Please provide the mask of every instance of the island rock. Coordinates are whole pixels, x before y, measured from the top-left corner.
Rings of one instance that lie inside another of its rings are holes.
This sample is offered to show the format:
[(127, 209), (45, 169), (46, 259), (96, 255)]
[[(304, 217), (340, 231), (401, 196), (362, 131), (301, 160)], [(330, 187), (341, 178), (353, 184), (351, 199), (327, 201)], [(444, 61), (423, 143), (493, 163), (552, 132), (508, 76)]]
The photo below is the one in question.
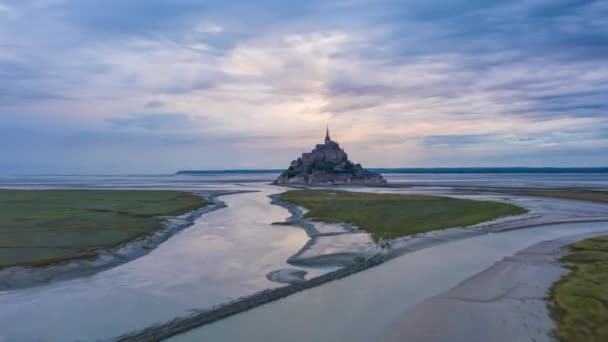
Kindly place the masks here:
[(276, 184), (381, 184), (386, 182), (380, 174), (365, 169), (359, 164), (355, 164), (349, 160), (347, 155), (337, 142), (333, 141), (330, 137), (328, 128), (326, 133), (325, 142), (317, 145), (310, 153), (303, 153), (301, 157), (293, 161), (287, 170), (280, 175), (274, 182)]

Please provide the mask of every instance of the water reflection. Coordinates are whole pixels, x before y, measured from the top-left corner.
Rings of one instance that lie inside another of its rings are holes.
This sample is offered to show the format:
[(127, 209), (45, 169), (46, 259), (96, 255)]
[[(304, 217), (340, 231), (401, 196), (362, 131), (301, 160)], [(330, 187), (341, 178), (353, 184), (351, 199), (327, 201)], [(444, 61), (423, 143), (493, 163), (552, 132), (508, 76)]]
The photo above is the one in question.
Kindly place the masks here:
[[(146, 256), (94, 276), (27, 290), (0, 293), (0, 339), (13, 340), (91, 340), (110, 337), (171, 319), (187, 313), (189, 309), (210, 307), (238, 297), (282, 285), (266, 280), (266, 274), (274, 270), (291, 267), (285, 261), (300, 249), (308, 239), (304, 231), (294, 227), (270, 225), (271, 222), (284, 220), (289, 213), (280, 206), (271, 206), (268, 195), (281, 191), (260, 185), (260, 192), (225, 196), (221, 198), (228, 204), (227, 208), (207, 214), (192, 227), (173, 237)], [(321, 274), (324, 270), (308, 270), (311, 275)]]
[(440, 245), (408, 254), (368, 270), (322, 286), (298, 293), (284, 299), (197, 329), (170, 340), (175, 342), (198, 341), (347, 341), (354, 342), (373, 341), (407, 310), (422, 300), (447, 290), (505, 257), (538, 242), (575, 234), (600, 231), (608, 233), (608, 223), (585, 223), (556, 225), (484, 235)]
[[(134, 189), (229, 190), (257, 189), (261, 192), (222, 197), (230, 207), (205, 215), (192, 227), (175, 236), (144, 257), (90, 277), (24, 290), (0, 293), (0, 340), (90, 340), (107, 338), (186, 314), (190, 308), (204, 308), (267, 288), (282, 286), (265, 279), (268, 272), (284, 268), (294, 268), (285, 262), (309, 240), (301, 229), (269, 224), (283, 220), (289, 215), (285, 209), (270, 205), (267, 196), (285, 190), (265, 184), (277, 175), (232, 175), (84, 176), (0, 177), (0, 188), (111, 188)], [(477, 237), (420, 251), (351, 277), (313, 289), (196, 331), (184, 338), (197, 341), (205, 337), (211, 340), (369, 340), (375, 330), (412, 304), (448, 288), (506, 256), (537, 241), (603, 227), (598, 224), (556, 226)], [(446, 189), (445, 184), (488, 184), (581, 185), (600, 188), (608, 188), (605, 176), (579, 175), (568, 177), (517, 175), (517, 179), (495, 174), (492, 178), (463, 175), (388, 176), (389, 181), (439, 184), (435, 189)], [(316, 247), (330, 252), (342, 244), (320, 242)], [(328, 269), (307, 269), (309, 277), (328, 271)], [(566, 209), (583, 213), (580, 202)], [(368, 240), (365, 236), (360, 236), (362, 245)]]

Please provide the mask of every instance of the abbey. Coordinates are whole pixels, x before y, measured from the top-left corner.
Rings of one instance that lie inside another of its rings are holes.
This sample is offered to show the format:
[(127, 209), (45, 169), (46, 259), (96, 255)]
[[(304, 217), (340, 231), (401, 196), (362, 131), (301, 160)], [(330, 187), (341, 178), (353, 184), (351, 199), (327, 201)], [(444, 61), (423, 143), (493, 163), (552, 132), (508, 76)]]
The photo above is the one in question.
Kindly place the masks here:
[(337, 142), (332, 140), (327, 129), (324, 143), (316, 145), (315, 149), (307, 153), (303, 153), (301, 157), (293, 161), (287, 170), (276, 179), (275, 184), (378, 184), (386, 182), (380, 174), (368, 171), (359, 164), (354, 164), (349, 160), (347, 155)]

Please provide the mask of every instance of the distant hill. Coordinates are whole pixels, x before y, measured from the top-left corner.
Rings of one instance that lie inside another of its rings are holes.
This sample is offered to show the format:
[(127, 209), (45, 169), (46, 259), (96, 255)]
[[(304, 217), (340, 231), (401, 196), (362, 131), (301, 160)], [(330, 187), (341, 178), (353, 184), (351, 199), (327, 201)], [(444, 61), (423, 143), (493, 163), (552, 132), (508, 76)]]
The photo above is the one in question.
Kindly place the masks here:
[(553, 174), (582, 173), (608, 173), (608, 167), (582, 168), (542, 167), (538, 168), (526, 167), (473, 167), (469, 168), (372, 168), (369, 170), (376, 172), (388, 174), (390, 173), (397, 174), (502, 174), (512, 174), (535, 173), (544, 174), (548, 173)]
[(280, 169), (230, 169), (228, 170), (180, 170), (175, 174), (191, 175), (195, 175), (200, 174), (200, 175), (211, 174), (259, 174), (276, 173), (280, 173), (284, 170)]

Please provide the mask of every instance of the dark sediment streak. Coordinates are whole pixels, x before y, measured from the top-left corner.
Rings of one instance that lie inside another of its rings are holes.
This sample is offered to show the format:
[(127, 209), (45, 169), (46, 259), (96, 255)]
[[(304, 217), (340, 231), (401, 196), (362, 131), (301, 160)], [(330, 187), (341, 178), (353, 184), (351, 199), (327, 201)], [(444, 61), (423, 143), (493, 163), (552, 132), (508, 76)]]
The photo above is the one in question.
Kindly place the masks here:
[(339, 224), (344, 230), (344, 232), (321, 233), (310, 220), (305, 218), (300, 206), (290, 202), (284, 201), (279, 194), (269, 196), (271, 199), (271, 204), (282, 206), (288, 210), (291, 216), (287, 218), (285, 222), (274, 223), (295, 226), (301, 228), (306, 232), (310, 239), (306, 243), (297, 253), (290, 257), (287, 261), (291, 265), (303, 267), (343, 267), (348, 266), (356, 262), (360, 262), (366, 259), (355, 253), (336, 253), (303, 259), (301, 256), (309, 249), (315, 245), (319, 237), (346, 234), (351, 234), (357, 230), (347, 224)]
[(283, 207), (288, 210), (291, 216), (286, 218), (285, 222), (279, 222), (273, 224), (282, 224), (286, 225), (295, 226), (303, 229), (310, 238), (313, 238), (321, 234), (315, 227), (313, 223), (303, 217), (303, 213), (298, 206), (292, 203), (285, 201), (281, 198), (280, 194), (276, 194), (268, 196), (271, 200), (271, 204), (276, 205)]
[(140, 331), (120, 336), (114, 341), (158, 341), (186, 332), (190, 330), (228, 317), (280, 299), (303, 290), (315, 287), (331, 281), (337, 280), (372, 267), (377, 265), (385, 261), (385, 256), (381, 255), (377, 255), (365, 261), (348, 266), (339, 270), (328, 273), (311, 279), (307, 281), (275, 289), (265, 290), (249, 296), (243, 297), (234, 301), (203, 311), (188, 317), (181, 317), (177, 318), (172, 321), (155, 326)]
[(293, 284), (305, 281), (305, 277), (308, 272), (304, 270), (296, 269), (280, 269), (271, 272), (266, 275), (266, 278), (271, 281), (284, 284)]

